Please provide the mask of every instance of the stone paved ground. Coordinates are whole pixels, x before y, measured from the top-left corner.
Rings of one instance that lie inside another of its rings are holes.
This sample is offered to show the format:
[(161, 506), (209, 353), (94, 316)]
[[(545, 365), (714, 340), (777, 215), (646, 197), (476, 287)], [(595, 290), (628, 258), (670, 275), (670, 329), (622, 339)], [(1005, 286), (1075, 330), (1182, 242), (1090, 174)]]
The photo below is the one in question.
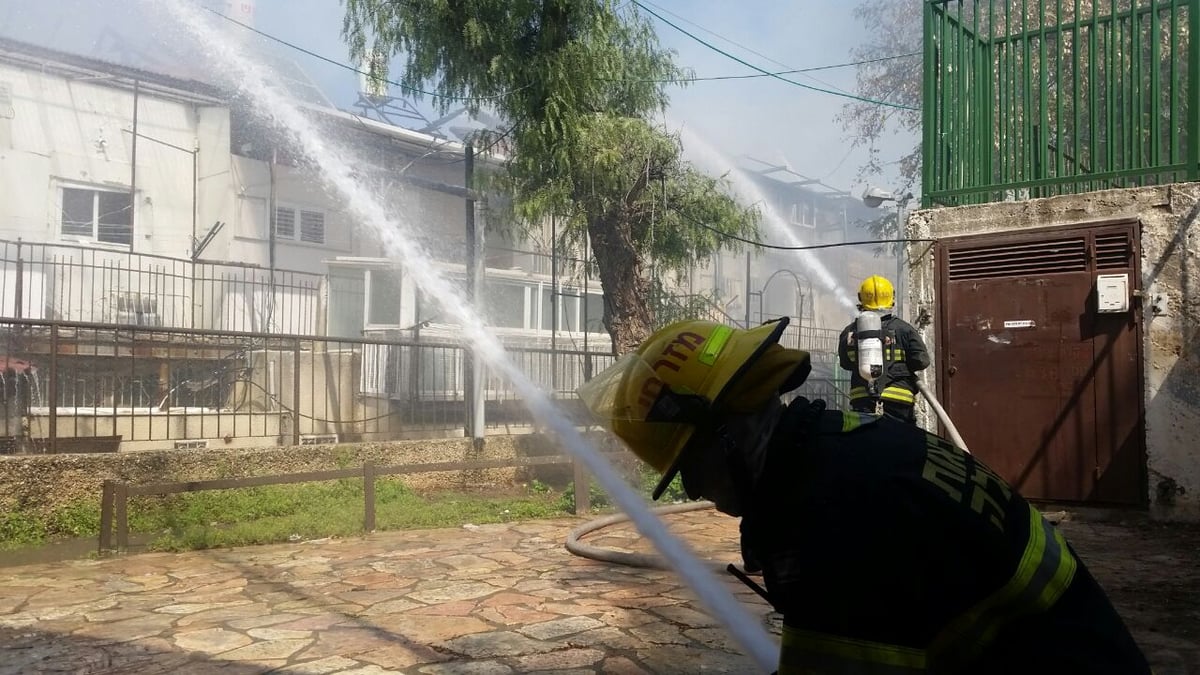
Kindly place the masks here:
[[(536, 671), (550, 673), (650, 673), (751, 672), (751, 665), (671, 574), (599, 563), (571, 556), (561, 545), (576, 519), (436, 530), (378, 533), (367, 538), (177, 554), (144, 554), (98, 561), (37, 565), (0, 570), (0, 674), (54, 672), (89, 673), (343, 673), (498, 674)], [(1109, 591), (1163, 675), (1200, 674), (1199, 541), (1196, 529), (1067, 522), (1063, 528)], [(667, 517), (672, 528), (716, 561), (735, 560), (736, 521), (710, 512), (695, 512)], [(642, 551), (644, 544), (624, 525), (595, 534), (588, 542)], [(740, 584), (728, 579), (729, 586), (764, 619), (768, 608)]]

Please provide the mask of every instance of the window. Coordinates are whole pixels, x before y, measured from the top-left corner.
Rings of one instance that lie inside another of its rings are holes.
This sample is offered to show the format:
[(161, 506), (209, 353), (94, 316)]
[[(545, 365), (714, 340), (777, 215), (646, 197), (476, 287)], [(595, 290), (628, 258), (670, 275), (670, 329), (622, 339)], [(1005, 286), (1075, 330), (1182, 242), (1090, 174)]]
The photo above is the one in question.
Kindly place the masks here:
[(288, 240), (296, 240), (307, 243), (320, 244), (325, 244), (325, 214), (320, 211), (294, 208), (289, 206), (277, 206), (275, 213), (275, 235), (277, 239)]
[(526, 328), (526, 286), (489, 280), (484, 292), (485, 302), (484, 311), (489, 324), (496, 327), (509, 328)]
[(309, 243), (321, 244), (325, 244), (325, 221), (323, 212), (304, 210), (300, 212), (300, 235), (301, 241)]
[(395, 271), (385, 270), (369, 270), (368, 275), (368, 284), (367, 324), (378, 326), (396, 326), (400, 324), (401, 287), (399, 274)]
[(89, 189), (64, 187), (62, 191), (62, 217), (61, 232), (63, 236), (82, 237), (101, 242), (128, 245), (132, 244), (132, 200), (129, 192), (117, 192)]
[(329, 314), (328, 327), (329, 335), (333, 337), (361, 337), (364, 324), (364, 299), (366, 292), (364, 271), (355, 269), (331, 268), (328, 277), (329, 291), (328, 310)]
[(596, 293), (587, 293), (585, 309), (586, 313), (585, 317), (581, 320), (586, 322), (586, 328), (587, 332), (596, 333), (606, 333), (607, 331), (603, 323), (603, 316), (604, 306), (603, 295)]

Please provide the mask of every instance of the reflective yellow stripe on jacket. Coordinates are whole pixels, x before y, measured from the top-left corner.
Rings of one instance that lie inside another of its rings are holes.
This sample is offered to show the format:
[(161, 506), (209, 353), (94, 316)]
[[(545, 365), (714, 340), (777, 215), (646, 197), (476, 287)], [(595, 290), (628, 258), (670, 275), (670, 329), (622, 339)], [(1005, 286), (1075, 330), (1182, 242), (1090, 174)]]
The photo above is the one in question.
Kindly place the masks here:
[(940, 633), (929, 650), (939, 663), (960, 664), (970, 660), (986, 645), (992, 641), (1001, 627), (1019, 617), (1045, 611), (1051, 608), (1071, 584), (1077, 567), (1077, 563), (1060, 531), (1042, 517), (1036, 509), (1028, 507), (1030, 522), (1029, 536), (1018, 569), (1005, 585), (949, 624)]
[[(904, 361), (906, 357), (905, 350), (899, 347), (889, 347), (884, 349), (884, 359), (888, 362), (899, 362)], [(846, 351), (848, 359), (852, 362), (857, 362), (857, 348), (848, 348)]]
[[(912, 405), (915, 403), (915, 396), (911, 391), (899, 386), (892, 385), (884, 388), (880, 393), (880, 397), (885, 400)], [(866, 387), (853, 387), (848, 394), (851, 401), (869, 397), (869, 395)]]
[(778, 675), (854, 674), (859, 675), (913, 675), (926, 672), (926, 654), (921, 650), (801, 630), (785, 625), (783, 629)]
[(1045, 611), (1053, 606), (1071, 584), (1077, 565), (1061, 533), (1033, 508), (1029, 508), (1030, 532), (1018, 567), (1008, 582), (974, 607), (950, 622), (938, 635), (928, 650), (852, 639), (784, 626), (778, 675), (851, 673), (864, 675), (924, 673), (929, 663), (939, 670), (959, 668), (968, 663), (993, 640), (1003, 626), (1022, 616)]

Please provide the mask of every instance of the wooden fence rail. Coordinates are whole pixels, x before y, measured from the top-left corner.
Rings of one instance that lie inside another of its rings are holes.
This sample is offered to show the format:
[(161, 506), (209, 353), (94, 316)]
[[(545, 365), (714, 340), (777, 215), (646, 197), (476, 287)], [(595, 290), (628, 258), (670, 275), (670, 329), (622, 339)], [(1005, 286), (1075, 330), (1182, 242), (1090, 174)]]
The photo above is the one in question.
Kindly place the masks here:
[[(505, 459), (406, 464), (380, 467), (369, 461), (359, 468), (228, 479), (217, 479), (142, 485), (106, 480), (102, 485), (99, 549), (101, 555), (114, 551), (126, 551), (129, 545), (128, 502), (130, 497), (181, 493), (335, 480), (350, 478), (362, 478), (364, 487), (364, 533), (375, 531), (375, 483), (379, 477), (420, 473), (510, 468), (564, 464), (574, 464), (574, 490), (576, 515), (582, 515), (590, 510), (589, 480), (582, 463), (568, 456), (547, 456)], [(113, 543), (115, 525), (115, 549)]]

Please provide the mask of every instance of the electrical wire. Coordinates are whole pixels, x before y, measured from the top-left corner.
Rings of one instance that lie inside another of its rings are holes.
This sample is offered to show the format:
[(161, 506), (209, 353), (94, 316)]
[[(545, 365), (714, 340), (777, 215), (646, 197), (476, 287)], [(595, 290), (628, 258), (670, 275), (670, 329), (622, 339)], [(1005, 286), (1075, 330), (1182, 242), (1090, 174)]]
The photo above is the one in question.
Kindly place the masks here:
[[(708, 76), (635, 80), (620, 78), (595, 78), (602, 81), (611, 81), (675, 83), (753, 79), (794, 74), (801, 74), (870, 64), (921, 55), (921, 52), (909, 52), (863, 60), (776, 71), (765, 71), (749, 74)], [(413, 92), (435, 97), (461, 101), (492, 100), (504, 98), (531, 86), (527, 84), (501, 94), (486, 96), (457, 96), (440, 94), (419, 89), (377, 76), (307, 49), (245, 24), (212, 9), (206, 9), (218, 16), (256, 34), (322, 61), (358, 74), (376, 78), (393, 85)], [(748, 48), (743, 47), (752, 53), (759, 54)]]
[[(672, 16), (720, 40), (789, 70), (777, 71), (773, 74), (781, 75), (813, 72), (823, 70), (862, 65), (918, 55), (922, 52), (914, 52), (859, 61), (816, 67), (797, 69), (754, 49), (722, 35), (648, 0), (642, 0), (647, 4), (664, 13)], [(765, 77), (769, 75), (757, 73), (746, 75), (700, 79), (743, 79)], [(842, 92), (849, 93), (842, 88), (820, 79), (809, 76), (809, 79)]]
[(392, 416), (393, 412), (386, 413), (373, 417), (358, 419), (338, 420), (334, 420), (319, 418), (294, 410), (283, 404), (277, 395), (273, 394), (264, 387), (251, 379), (239, 379), (237, 381), (245, 384), (249, 384), (259, 389), (267, 395), (267, 398), (276, 404), (286, 413), (315, 422), (333, 424), (354, 424), (374, 421)]
[(795, 86), (814, 91), (876, 105), (906, 110), (919, 110), (919, 108), (904, 105), (845, 93), (806, 84), (772, 73), (710, 43), (672, 22), (656, 12), (650, 9), (637, 0), (631, 0), (634, 4), (667, 25), (706, 47), (762, 74)]
[(933, 242), (937, 239), (925, 238), (877, 239), (821, 244), (792, 246), (769, 244), (755, 241), (718, 229), (700, 221), (684, 216), (691, 223), (723, 237), (756, 247), (775, 250), (794, 251), (824, 249), (849, 246), (887, 244), (891, 243)]
[(453, 101), (486, 101), (503, 99), (531, 86), (532, 82), (516, 88), (496, 95), (474, 96), (460, 96), (443, 94), (424, 90), (381, 77), (375, 74), (335, 60), (250, 26), (211, 8), (205, 8), (205, 10), (223, 19), (265, 38), (332, 65), (340, 67), (376, 80), (382, 81), (410, 92)]

